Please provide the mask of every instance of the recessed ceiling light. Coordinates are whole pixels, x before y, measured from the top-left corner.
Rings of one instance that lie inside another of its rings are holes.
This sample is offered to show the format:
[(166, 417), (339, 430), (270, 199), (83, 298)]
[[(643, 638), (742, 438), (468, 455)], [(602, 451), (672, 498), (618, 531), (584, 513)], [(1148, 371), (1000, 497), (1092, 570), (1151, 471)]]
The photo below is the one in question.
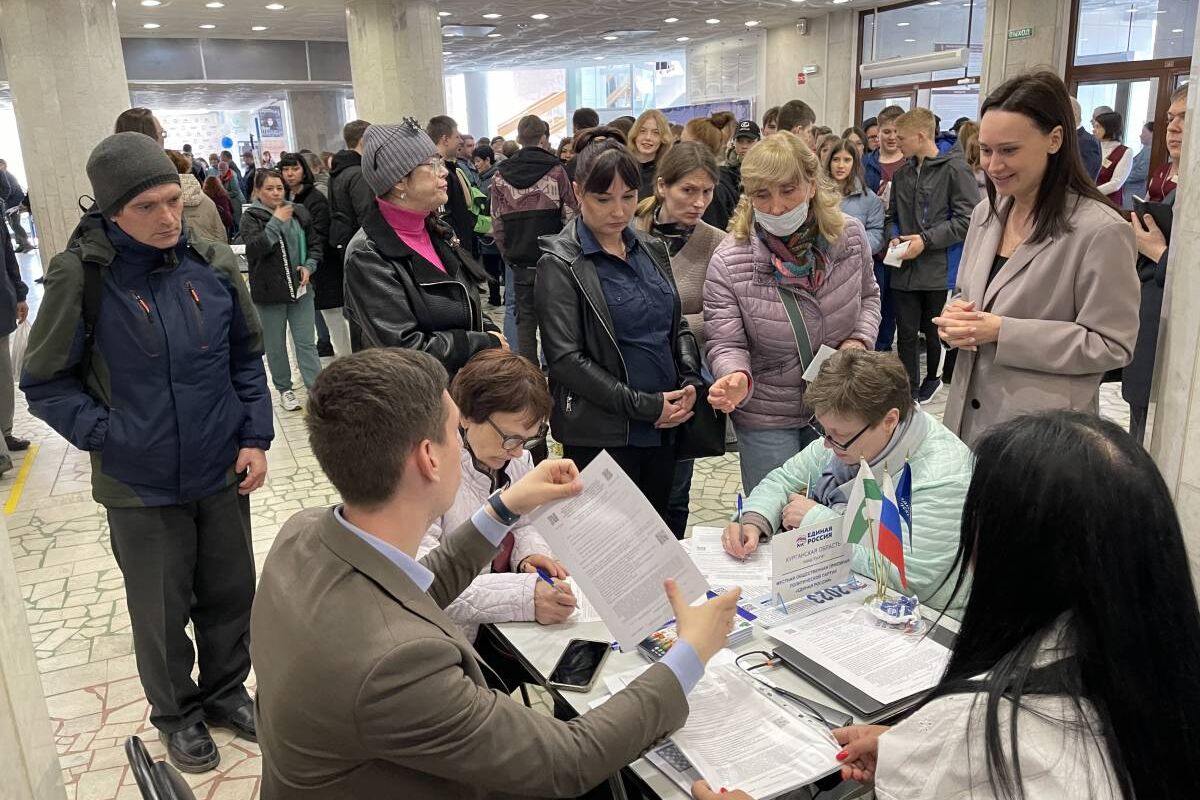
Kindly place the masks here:
[(217, 2), (207, 2), (205, 5), (206, 8), (213, 9), (218, 9), (223, 8), (225, 4), (222, 2)]
[(941, 4), (940, 0), (930, 0), (929, 2), (925, 3), (925, 5), (930, 6), (940, 6)]
[(263, 26), (259, 25), (260, 26), (252, 26), (251, 29), (252, 31), (259, 32), (267, 30), (267, 26)]
[(898, 22), (897, 25), (899, 27), (907, 27), (911, 25), (911, 23), (906, 21), (902, 21), (904, 22)]
[(531, 15), (531, 19), (540, 21), (547, 19), (549, 15), (542, 13), (538, 13), (540, 14), (535, 14)]
[(678, 42), (684, 42), (689, 41), (689, 37), (685, 36), (681, 36), (676, 38), (677, 43)]
[(833, 0), (834, 5), (835, 4), (843, 4), (851, 1), (849, 0)]
[(674, 23), (679, 21), (678, 18), (672, 17), (668, 17), (663, 20), (663, 22), (668, 23)]
[(161, 26), (157, 23), (144, 23), (142, 27), (145, 29), (156, 29)]
[(163, 0), (141, 0), (141, 5), (145, 7), (153, 7), (160, 6)]
[(484, 19), (498, 19), (502, 18), (502, 14), (496, 13), (488, 13), (482, 15)]
[(794, 3), (800, 3), (805, 2), (805, 0), (790, 0)]
[(1171, 30), (1172, 33), (1182, 33), (1184, 29), (1180, 28), (1176, 28)]
[(718, 24), (720, 23), (720, 19), (714, 18), (710, 18), (705, 20), (706, 24)]
[(286, 10), (286, 6), (280, 3), (271, 3), (264, 6), (268, 10), (277, 11)]
[(594, 56), (593, 59), (598, 61), (603, 59), (605, 57), (601, 56)]
[(903, 41), (906, 43), (915, 43), (917, 39), (911, 38), (905, 38)]
[(439, 17), (447, 17), (452, 15), (452, 12), (445, 11), (441, 11), (437, 13)]
[(442, 51), (442, 55), (445, 56), (449, 56), (451, 55), (449, 51)]
[(498, 33), (489, 33), (487, 38), (500, 38), (502, 34)]
[(615, 41), (619, 38), (616, 36), (608, 35), (601, 37), (606, 41)]
[(217, 25), (211, 24), (200, 24), (199, 28), (208, 30), (215, 29)]
[(746, 27), (754, 27), (760, 24), (760, 20), (748, 20), (744, 23)]

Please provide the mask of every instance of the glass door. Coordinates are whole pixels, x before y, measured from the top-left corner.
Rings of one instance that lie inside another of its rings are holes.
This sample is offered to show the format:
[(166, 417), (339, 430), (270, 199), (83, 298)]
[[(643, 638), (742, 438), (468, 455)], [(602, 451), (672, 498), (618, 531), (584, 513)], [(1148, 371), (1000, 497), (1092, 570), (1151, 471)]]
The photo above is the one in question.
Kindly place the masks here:
[[(1166, 109), (1160, 97), (1158, 77), (1132, 77), (1104, 80), (1079, 81), (1072, 91), (1081, 104), (1083, 127), (1090, 131), (1095, 109), (1104, 105), (1121, 114), (1124, 122), (1124, 134), (1122, 142), (1136, 154), (1144, 146), (1141, 141), (1141, 132), (1146, 123), (1164, 118)], [(1151, 164), (1159, 164), (1161, 158), (1165, 158), (1165, 124), (1159, 120), (1155, 125), (1154, 135), (1151, 143)]]

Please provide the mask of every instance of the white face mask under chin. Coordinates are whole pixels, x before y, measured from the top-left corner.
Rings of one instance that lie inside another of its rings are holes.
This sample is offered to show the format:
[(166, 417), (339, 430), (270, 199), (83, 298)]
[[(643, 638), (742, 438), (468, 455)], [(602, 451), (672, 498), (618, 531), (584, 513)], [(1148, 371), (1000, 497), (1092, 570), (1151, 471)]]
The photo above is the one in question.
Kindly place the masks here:
[(783, 237), (789, 236), (801, 227), (807, 218), (809, 209), (809, 201), (804, 201), (791, 210), (780, 215), (774, 215), (765, 213), (756, 209), (754, 213), (755, 221), (765, 230), (774, 236)]

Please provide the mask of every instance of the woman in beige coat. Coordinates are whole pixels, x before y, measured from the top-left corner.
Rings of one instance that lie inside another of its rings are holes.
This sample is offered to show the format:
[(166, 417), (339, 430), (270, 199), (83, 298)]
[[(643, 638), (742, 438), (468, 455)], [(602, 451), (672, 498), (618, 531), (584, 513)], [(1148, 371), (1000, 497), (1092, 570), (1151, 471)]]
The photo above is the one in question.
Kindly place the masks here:
[(180, 174), (180, 183), (182, 191), (183, 217), (190, 232), (194, 233), (203, 238), (222, 243), (227, 241), (227, 233), (215, 204), (203, 191), (200, 184), (191, 172), (191, 163), (184, 154), (168, 149), (167, 154), (172, 160)]
[(958, 274), (958, 292), (935, 322), (946, 346), (961, 349), (943, 421), (970, 446), (988, 426), (1025, 413), (1056, 408), (1098, 412), (1098, 389), (1104, 373), (1130, 362), (1138, 328), (1138, 279), (1135, 271), (1136, 247), (1131, 228), (1085, 174), (1079, 155), (1072, 110), (1064, 83), (1052, 72), (1039, 72), (1013, 78), (991, 93), (982, 106), (979, 141), (989, 197), (974, 210)]

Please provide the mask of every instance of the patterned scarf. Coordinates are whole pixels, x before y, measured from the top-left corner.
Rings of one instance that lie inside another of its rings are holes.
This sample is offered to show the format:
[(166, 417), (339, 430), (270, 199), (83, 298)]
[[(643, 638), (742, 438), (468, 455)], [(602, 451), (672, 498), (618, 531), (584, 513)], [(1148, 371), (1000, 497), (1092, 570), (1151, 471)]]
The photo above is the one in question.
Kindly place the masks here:
[(679, 223), (662, 223), (657, 220), (657, 209), (653, 215), (650, 233), (665, 244), (671, 257), (675, 256), (684, 247), (694, 231), (696, 226), (685, 226)]
[(801, 227), (785, 240), (768, 232), (756, 223), (755, 230), (758, 237), (769, 250), (777, 281), (782, 285), (795, 286), (814, 294), (825, 281), (829, 244), (819, 231), (815, 217), (810, 216)]

